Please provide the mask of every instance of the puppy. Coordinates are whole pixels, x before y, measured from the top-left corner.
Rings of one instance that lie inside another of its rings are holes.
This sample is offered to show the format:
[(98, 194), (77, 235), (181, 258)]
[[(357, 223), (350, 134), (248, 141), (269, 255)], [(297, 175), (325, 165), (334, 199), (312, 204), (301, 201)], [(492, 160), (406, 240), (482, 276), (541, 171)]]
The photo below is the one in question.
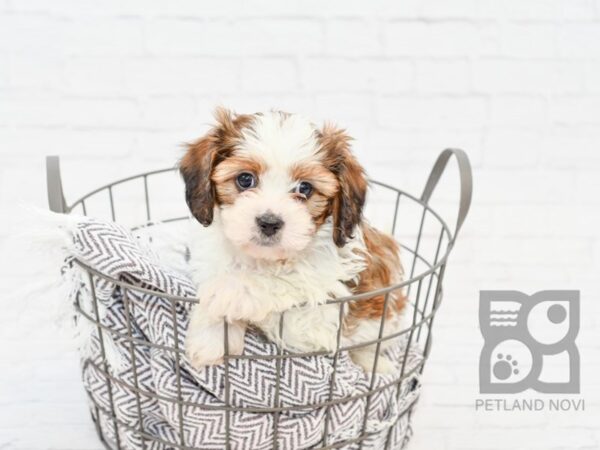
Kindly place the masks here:
[[(216, 123), (204, 137), (189, 145), (180, 163), (180, 172), (184, 180), (186, 201), (196, 221), (208, 230), (194, 232), (191, 252), (193, 277), (198, 286), (198, 304), (193, 308), (185, 343), (186, 353), (194, 368), (222, 362), (224, 353), (224, 319), (228, 322), (229, 354), (242, 354), (245, 329), (250, 324), (256, 326), (270, 339), (287, 350), (300, 352), (335, 351), (340, 314), (340, 304), (323, 304), (328, 300), (371, 291), (401, 282), (403, 273), (398, 246), (392, 238), (374, 229), (361, 217), (367, 189), (365, 173), (351, 152), (349, 135), (330, 124), (319, 128), (299, 115), (278, 112), (235, 114), (223, 109), (216, 109)], [(344, 304), (341, 345), (352, 345), (377, 338), (385, 300), (384, 294)], [(386, 335), (399, 330), (405, 298), (399, 288), (389, 293), (385, 330)], [(372, 370), (376, 345), (351, 350), (351, 358), (366, 370)], [(388, 372), (394, 368), (383, 356), (378, 363), (378, 372)]]

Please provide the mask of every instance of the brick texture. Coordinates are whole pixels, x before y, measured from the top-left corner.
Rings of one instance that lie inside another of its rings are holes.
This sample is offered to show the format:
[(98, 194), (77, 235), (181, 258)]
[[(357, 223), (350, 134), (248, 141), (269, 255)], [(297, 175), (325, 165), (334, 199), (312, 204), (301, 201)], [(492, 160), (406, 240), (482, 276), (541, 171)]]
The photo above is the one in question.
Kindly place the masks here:
[[(425, 375), (425, 393), (414, 417), (415, 437), (411, 449), (600, 449), (600, 365), (598, 337), (600, 294), (597, 281), (600, 265), (600, 0), (477, 0), (341, 1), (160, 1), (0, 0), (0, 267), (2, 286), (29, 285), (27, 253), (15, 257), (10, 220), (22, 204), (46, 207), (43, 156), (61, 154), (68, 201), (116, 177), (173, 164), (181, 154), (181, 144), (205, 132), (212, 108), (219, 103), (243, 112), (277, 108), (304, 113), (319, 122), (328, 119), (340, 123), (356, 138), (355, 149), (371, 176), (418, 194), (437, 153), (444, 147), (463, 146), (472, 157), (475, 179), (474, 204), (447, 270), (444, 303), (437, 320), (433, 351)], [(477, 323), (478, 290), (503, 288), (530, 291), (572, 287), (582, 290), (581, 358), (585, 366), (582, 393), (587, 402), (585, 413), (476, 413), (478, 355), (482, 342)], [(86, 411), (75, 354), (67, 337), (58, 335), (46, 318), (42, 297), (25, 299), (15, 296), (0, 296), (0, 449), (101, 449)], [(451, 213), (456, 199), (456, 174), (453, 165), (434, 199), (443, 211)]]

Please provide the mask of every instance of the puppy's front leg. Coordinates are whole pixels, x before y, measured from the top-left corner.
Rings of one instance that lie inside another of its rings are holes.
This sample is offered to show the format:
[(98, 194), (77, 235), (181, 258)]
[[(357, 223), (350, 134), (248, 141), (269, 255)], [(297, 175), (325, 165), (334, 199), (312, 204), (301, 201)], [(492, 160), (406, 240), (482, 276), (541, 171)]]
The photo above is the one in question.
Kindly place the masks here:
[(205, 313), (220, 318), (224, 317), (230, 322), (241, 321), (253, 323), (263, 320), (274, 308), (272, 298), (266, 290), (256, 288), (263, 280), (256, 281), (256, 276), (248, 273), (232, 271), (214, 277), (201, 285), (198, 292), (198, 297), (200, 301), (200, 305), (204, 305)]
[[(192, 310), (185, 343), (185, 348), (186, 354), (194, 368), (199, 369), (207, 365), (219, 364), (223, 362), (223, 357), (225, 353), (224, 322), (222, 318), (215, 317), (211, 316), (201, 303), (195, 306)], [(239, 355), (243, 352), (246, 324), (240, 321), (236, 321), (228, 324), (229, 350), (229, 355)]]

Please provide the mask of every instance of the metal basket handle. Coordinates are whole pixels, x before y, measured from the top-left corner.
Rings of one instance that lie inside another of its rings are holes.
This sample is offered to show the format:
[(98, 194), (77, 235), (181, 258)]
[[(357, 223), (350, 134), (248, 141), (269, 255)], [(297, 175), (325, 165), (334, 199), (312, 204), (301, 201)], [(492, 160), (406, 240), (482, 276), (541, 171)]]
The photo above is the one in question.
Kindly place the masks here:
[(444, 172), (448, 161), (453, 154), (456, 158), (458, 165), (460, 181), (460, 195), (459, 208), (456, 226), (453, 236), (453, 242), (456, 238), (465, 220), (471, 204), (472, 194), (472, 174), (471, 165), (468, 156), (463, 150), (449, 148), (441, 152), (436, 161), (431, 171), (420, 199), (426, 204), (428, 204), (431, 196), (441, 176)]
[(61, 178), (59, 156), (46, 156), (47, 191), (49, 207), (51, 211), (59, 213), (66, 213), (69, 211), (64, 197)]

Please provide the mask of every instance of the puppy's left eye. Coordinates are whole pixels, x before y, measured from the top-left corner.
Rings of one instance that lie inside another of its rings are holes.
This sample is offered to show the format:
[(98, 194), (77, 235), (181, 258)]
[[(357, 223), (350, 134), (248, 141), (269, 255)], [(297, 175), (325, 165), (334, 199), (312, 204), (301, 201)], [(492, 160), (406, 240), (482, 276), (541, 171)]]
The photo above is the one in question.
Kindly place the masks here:
[(312, 184), (306, 181), (301, 181), (296, 187), (294, 192), (303, 196), (308, 199), (313, 192), (313, 189), (314, 191)]

